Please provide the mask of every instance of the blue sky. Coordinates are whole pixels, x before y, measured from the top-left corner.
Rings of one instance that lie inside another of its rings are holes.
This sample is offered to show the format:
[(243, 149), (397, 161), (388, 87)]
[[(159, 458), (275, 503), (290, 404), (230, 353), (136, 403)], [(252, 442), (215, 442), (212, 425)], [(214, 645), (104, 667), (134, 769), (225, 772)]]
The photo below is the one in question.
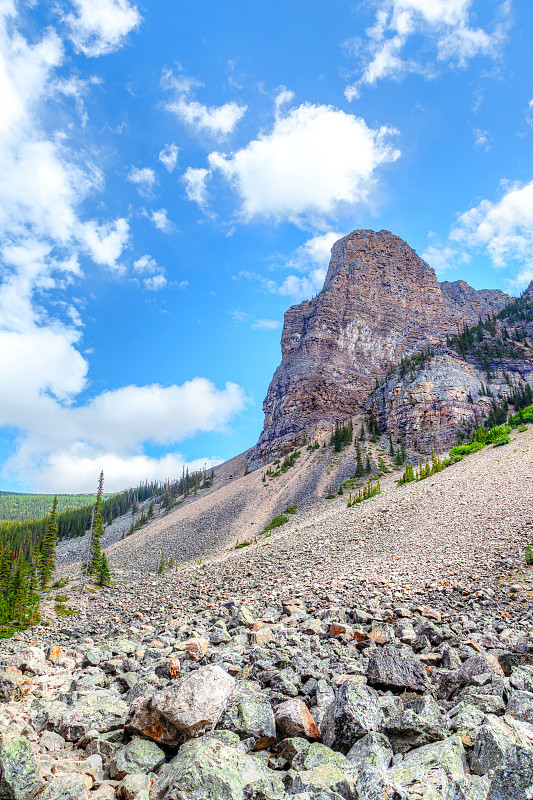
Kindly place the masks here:
[(533, 276), (533, 79), (531, 49), (533, 6), (528, 0), (379, 0), (352, 3), (204, 0), (185, 5), (165, 0), (59, 0), (55, 3), (0, 0), (0, 486), (18, 490), (73, 491), (94, 489), (101, 468), (109, 491), (143, 480), (178, 475), (184, 464), (194, 467), (230, 457), (255, 443), (262, 425), (262, 401), (279, 357), (283, 311), (320, 290), (333, 240), (356, 228), (388, 229), (403, 237), (447, 280), (463, 278), (475, 286), (519, 292)]

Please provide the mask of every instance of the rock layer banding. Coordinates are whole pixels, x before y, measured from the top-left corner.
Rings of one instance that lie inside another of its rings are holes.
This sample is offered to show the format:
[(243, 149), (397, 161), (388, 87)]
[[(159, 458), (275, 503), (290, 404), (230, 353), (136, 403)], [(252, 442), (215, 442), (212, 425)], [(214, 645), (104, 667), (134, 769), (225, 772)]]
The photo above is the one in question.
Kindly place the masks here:
[(497, 313), (511, 298), (499, 290), (475, 290), (463, 281), (439, 283), (433, 270), (400, 238), (387, 231), (357, 230), (335, 243), (323, 289), (316, 298), (291, 307), (286, 313), (281, 343), (282, 360), (274, 375), (264, 402), (265, 424), (254, 454), (257, 462), (283, 446), (297, 443), (308, 429), (326, 428), (361, 411), (370, 393), (384, 378), (391, 365), (398, 363), (402, 357), (429, 345), (441, 343), (447, 334), (455, 333), (465, 322), (471, 325), (491, 313)]

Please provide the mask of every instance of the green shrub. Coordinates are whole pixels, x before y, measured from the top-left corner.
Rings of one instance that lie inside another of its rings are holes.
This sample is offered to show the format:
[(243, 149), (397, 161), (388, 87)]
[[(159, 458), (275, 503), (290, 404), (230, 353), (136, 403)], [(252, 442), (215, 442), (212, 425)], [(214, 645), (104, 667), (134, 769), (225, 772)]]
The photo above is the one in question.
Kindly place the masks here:
[(516, 413), (510, 416), (509, 423), (512, 427), (516, 427), (523, 423), (533, 423), (533, 406), (527, 406)]
[(487, 437), (486, 441), (490, 443), (496, 443), (496, 441), (502, 437), (507, 436), (511, 431), (511, 426), (506, 424), (492, 427), (487, 433)]
[(458, 456), (461, 458), (467, 455), (477, 452), (483, 448), (484, 444), (480, 442), (473, 442), (469, 444), (458, 445), (450, 449), (450, 457), (454, 458)]
[(525, 560), (526, 564), (530, 566), (533, 565), (533, 549), (532, 547), (529, 543), (526, 547), (525, 554)]
[(522, 423), (522, 424), (519, 425), (518, 430), (520, 432), (524, 432), (528, 430), (528, 426), (527, 425)]
[(244, 541), (239, 543), (239, 541), (238, 540), (235, 546), (235, 549), (240, 549), (249, 546), (251, 543), (251, 541), (245, 540)]
[(285, 514), (281, 514), (274, 517), (271, 522), (266, 525), (262, 532), (263, 533), (267, 532), (283, 525), (287, 523), (289, 519)]
[(296, 514), (297, 512), (297, 505), (298, 504), (294, 503), (287, 507), (283, 513)]
[(493, 441), (492, 443), (495, 447), (497, 446), (501, 446), (507, 444), (511, 442), (511, 440), (508, 434), (502, 434)]

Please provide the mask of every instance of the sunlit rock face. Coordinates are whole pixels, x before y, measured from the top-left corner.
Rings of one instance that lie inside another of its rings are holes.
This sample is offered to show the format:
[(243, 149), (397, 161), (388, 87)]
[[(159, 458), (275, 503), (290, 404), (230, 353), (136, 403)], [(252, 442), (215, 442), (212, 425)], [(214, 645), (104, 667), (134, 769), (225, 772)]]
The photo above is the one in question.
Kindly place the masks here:
[(499, 290), (475, 290), (462, 281), (439, 283), (433, 270), (400, 238), (387, 231), (357, 230), (335, 243), (323, 289), (315, 298), (292, 307), (286, 312), (281, 344), (282, 360), (273, 377), (263, 407), (265, 414), (264, 428), (255, 451), (255, 458), (260, 460), (283, 445), (297, 443), (306, 429), (331, 427), (334, 422), (359, 413), (378, 382), (383, 380), (388, 370), (404, 356), (429, 345), (443, 343), (447, 334), (456, 332), (463, 323), (475, 324), (479, 318), (500, 310), (510, 298)]

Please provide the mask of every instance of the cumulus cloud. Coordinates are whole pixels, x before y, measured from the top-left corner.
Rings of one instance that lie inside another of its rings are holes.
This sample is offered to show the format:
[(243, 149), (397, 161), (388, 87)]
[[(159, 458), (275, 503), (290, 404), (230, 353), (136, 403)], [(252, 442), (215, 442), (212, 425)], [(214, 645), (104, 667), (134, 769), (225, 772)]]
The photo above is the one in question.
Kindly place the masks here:
[(75, 47), (89, 57), (95, 57), (110, 53), (120, 48), (124, 43), (125, 39), (129, 33), (140, 25), (141, 17), (136, 7), (127, 0), (72, 0), (75, 11), (64, 18), (70, 30), (70, 35)]
[(168, 217), (168, 212), (166, 208), (162, 208), (157, 210), (152, 210), (150, 214), (150, 218), (155, 227), (162, 232), (166, 233), (170, 233), (174, 228), (173, 224)]
[(145, 167), (141, 168), (133, 167), (128, 176), (128, 180), (135, 185), (140, 195), (148, 198), (152, 197), (153, 189), (156, 183), (156, 177), (154, 171), (150, 168)]
[[(83, 277), (80, 259), (117, 270), (131, 235), (127, 219), (93, 219), (83, 214), (84, 199), (104, 189), (104, 176), (85, 151), (69, 148), (70, 127), (57, 131), (46, 104), (60, 92), (75, 101), (77, 93), (64, 94), (64, 50), (58, 35), (50, 28), (28, 42), (17, 29), (18, 21), (15, 3), (0, 3), (0, 255), (2, 267), (0, 287), (0, 429), (9, 426), (17, 434), (17, 450), (4, 466), (4, 475), (46, 491), (92, 490), (98, 470), (107, 466), (114, 477), (106, 486), (112, 491), (155, 474), (167, 476), (173, 465), (181, 470), (182, 458), (176, 453), (158, 460), (145, 455), (146, 442), (170, 445), (200, 431), (223, 430), (233, 415), (245, 406), (244, 392), (233, 383), (220, 389), (204, 378), (196, 378), (179, 386), (130, 386), (104, 392), (87, 400), (89, 364), (82, 352), (80, 302), (65, 300), (61, 292), (70, 283)], [(93, 56), (116, 48), (138, 21), (138, 12), (124, 0), (86, 0), (74, 4), (79, 15), (68, 20), (81, 50)], [(154, 269), (147, 254), (145, 265), (136, 265), (143, 280), (156, 281), (146, 288), (159, 289), (164, 278), (161, 267)], [(57, 86), (57, 69), (62, 68), (62, 85)]]
[[(263, 133), (232, 155), (213, 151), (208, 158), (211, 173), (217, 170), (232, 186), (241, 199), (241, 214), (246, 221), (261, 217), (276, 221), (289, 220), (298, 224), (310, 219), (322, 219), (334, 216), (342, 205), (348, 206), (366, 202), (376, 182), (376, 172), (379, 167), (396, 160), (401, 152), (390, 143), (397, 131), (386, 127), (375, 129), (369, 128), (364, 120), (333, 107), (306, 103), (282, 115), (278, 113), (271, 131)], [(202, 175), (204, 193), (207, 174)]]
[(207, 106), (194, 99), (192, 95), (194, 89), (203, 85), (199, 82), (181, 75), (176, 76), (170, 71), (163, 73), (162, 84), (164, 88), (173, 91), (174, 99), (166, 105), (167, 110), (173, 113), (182, 121), (198, 130), (214, 136), (225, 136), (232, 133), (246, 112), (248, 106), (232, 101), (219, 106)]
[(283, 267), (296, 271), (300, 274), (290, 274), (279, 282), (254, 272), (244, 270), (239, 272), (234, 278), (241, 278), (252, 281), (256, 281), (268, 292), (290, 297), (298, 301), (311, 298), (321, 290), (326, 276), (333, 244), (341, 238), (343, 234), (332, 231), (323, 234), (317, 235), (306, 241), (289, 257)]
[(210, 176), (210, 170), (203, 168), (198, 168), (188, 167), (185, 172), (182, 178), (185, 187), (187, 198), (191, 201), (196, 203), (202, 208), (206, 206), (208, 198), (207, 189), (207, 182)]
[(163, 165), (164, 165), (168, 172), (172, 172), (176, 168), (178, 160), (179, 149), (176, 144), (172, 143), (167, 145), (159, 152), (159, 159)]
[[(363, 53), (366, 63), (361, 77), (345, 91), (347, 99), (351, 100), (359, 96), (361, 88), (366, 85), (374, 85), (379, 81), (386, 78), (400, 79), (408, 73), (419, 73), (431, 78), (435, 75), (439, 64), (465, 67), (471, 59), (480, 54), (494, 58), (498, 55), (505, 40), (510, 19), (511, 0), (503, 0), (498, 9), (498, 19), (490, 31), (473, 26), (471, 18), (472, 0), (380, 0), (373, 26), (366, 31), (367, 37), (363, 45)], [(415, 56), (404, 54), (410, 39), (421, 42)]]
[(485, 199), (476, 206), (461, 214), (450, 232), (450, 239), (473, 251), (479, 250), (487, 253), (495, 267), (500, 268), (508, 266), (511, 261), (520, 264), (516, 280), (517, 286), (523, 286), (533, 278), (533, 181), (526, 184), (503, 184), (503, 195), (497, 200)]
[(153, 291), (158, 291), (166, 287), (167, 281), (165, 275), (159, 272), (159, 274), (143, 279), (143, 283), (146, 289)]
[[(242, 390), (237, 384), (227, 383), (222, 390), (205, 378), (195, 378), (179, 386), (162, 387), (156, 384), (148, 386), (129, 386), (99, 394), (83, 406), (65, 407), (52, 398), (41, 395), (41, 408), (35, 409), (35, 391), (39, 389), (39, 382), (34, 379), (23, 387), (33, 393), (34, 403), (29, 407), (23, 403), (18, 412), (8, 407), (14, 424), (26, 434), (16, 454), (5, 464), (5, 475), (30, 479), (41, 489), (57, 490), (58, 483), (65, 492), (91, 488), (99, 468), (107, 474), (122, 473), (127, 467), (130, 485), (145, 477), (142, 471), (148, 463), (152, 475), (156, 469), (168, 470), (175, 462), (176, 454), (158, 459), (151, 459), (143, 453), (140, 446), (146, 442), (168, 445), (181, 441), (197, 433), (224, 430), (233, 416), (245, 407), (246, 399)], [(0, 401), (0, 421), (4, 418), (6, 411), (4, 397)], [(124, 487), (125, 483), (111, 485), (106, 481), (110, 490)], [(14, 366), (3, 358), (2, 367)], [(41, 414), (47, 416), (44, 426)], [(84, 468), (75, 467), (78, 460)], [(165, 471), (161, 477), (166, 477), (170, 474)]]

